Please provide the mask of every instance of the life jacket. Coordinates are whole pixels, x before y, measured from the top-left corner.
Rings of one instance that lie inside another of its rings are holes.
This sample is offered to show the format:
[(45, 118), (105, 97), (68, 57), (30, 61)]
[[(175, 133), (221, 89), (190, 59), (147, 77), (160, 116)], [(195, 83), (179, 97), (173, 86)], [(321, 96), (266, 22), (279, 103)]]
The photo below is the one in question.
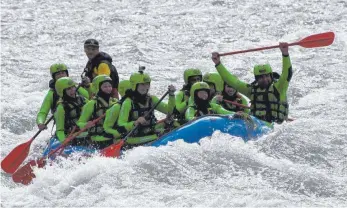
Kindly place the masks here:
[[(132, 106), (130, 111), (129, 120), (134, 121), (135, 121), (140, 117), (145, 115), (153, 106), (151, 95), (146, 97), (146, 102), (144, 105), (140, 103), (134, 103), (133, 99), (132, 101)], [(144, 126), (145, 125), (140, 125), (137, 129), (133, 134), (132, 136), (137, 137), (149, 135), (155, 133), (155, 129), (154, 128), (156, 124), (157, 120), (154, 114), (153, 110), (149, 115), (147, 115), (146, 120), (149, 120), (149, 124)]]
[(204, 115), (215, 114), (215, 113), (211, 107), (209, 106), (207, 109), (207, 114), (206, 114), (200, 110), (198, 109), (196, 105), (192, 106), (195, 111), (195, 117), (199, 117)]
[[(233, 105), (233, 104), (222, 101), (221, 104), (222, 107), (227, 110), (235, 112), (242, 111), (244, 110), (244, 108), (237, 106)], [(240, 104), (244, 104), (242, 102), (242, 97), (237, 92), (236, 95), (233, 99), (228, 99), (228, 100), (236, 102)]]
[[(98, 118), (104, 114), (109, 107), (109, 103), (108, 103), (102, 98), (96, 95), (94, 98), (95, 101), (93, 113), (92, 112), (91, 120), (94, 120)], [(104, 136), (106, 133), (103, 128), (104, 119), (102, 119), (98, 121), (93, 127), (89, 128), (88, 133), (91, 136), (95, 136), (97, 135)]]
[(101, 63), (105, 63), (109, 66), (110, 72), (110, 76), (112, 80), (112, 87), (114, 88), (118, 88), (119, 80), (119, 78), (118, 73), (116, 68), (112, 63), (112, 59), (109, 54), (108, 54), (104, 52), (101, 52), (97, 55), (91, 60), (88, 61), (85, 68), (87, 69), (86, 71), (86, 75), (91, 81), (98, 75), (94, 73), (94, 69), (98, 67)]
[(76, 127), (76, 124), (81, 114), (82, 108), (84, 106), (85, 102), (85, 98), (81, 96), (77, 96), (75, 102), (69, 101), (62, 101), (62, 104), (64, 108), (65, 113), (65, 117), (64, 126), (65, 134), (69, 134), (72, 130), (75, 125)]
[(266, 89), (262, 89), (255, 83), (251, 84), (252, 89), (251, 90), (251, 114), (256, 117), (262, 120), (269, 122), (274, 122), (281, 123), (288, 118), (288, 107), (289, 109), (288, 103), (286, 98), (283, 102), (280, 99), (280, 95), (278, 91), (274, 86), (275, 81)]

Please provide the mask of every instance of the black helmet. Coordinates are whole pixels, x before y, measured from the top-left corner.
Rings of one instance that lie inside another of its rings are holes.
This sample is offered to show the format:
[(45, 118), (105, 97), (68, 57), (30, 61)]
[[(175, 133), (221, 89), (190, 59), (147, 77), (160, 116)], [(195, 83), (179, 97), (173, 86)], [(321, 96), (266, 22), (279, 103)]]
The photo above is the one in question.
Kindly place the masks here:
[(87, 39), (84, 43), (84, 47), (92, 46), (93, 47), (99, 47), (99, 42), (97, 40), (93, 39)]

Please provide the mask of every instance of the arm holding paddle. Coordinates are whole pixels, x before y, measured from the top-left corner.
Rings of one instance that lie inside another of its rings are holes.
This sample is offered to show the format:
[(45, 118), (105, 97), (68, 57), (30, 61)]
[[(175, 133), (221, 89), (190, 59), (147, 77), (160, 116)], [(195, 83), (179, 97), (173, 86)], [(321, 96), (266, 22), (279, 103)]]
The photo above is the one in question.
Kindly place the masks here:
[(53, 107), (53, 90), (50, 89), (45, 97), (43, 101), (40, 109), (37, 115), (37, 117), (36, 122), (39, 129), (39, 130), (43, 130), (48, 128), (47, 127), (45, 124), (46, 119), (49, 112), (51, 108), (52, 105)]

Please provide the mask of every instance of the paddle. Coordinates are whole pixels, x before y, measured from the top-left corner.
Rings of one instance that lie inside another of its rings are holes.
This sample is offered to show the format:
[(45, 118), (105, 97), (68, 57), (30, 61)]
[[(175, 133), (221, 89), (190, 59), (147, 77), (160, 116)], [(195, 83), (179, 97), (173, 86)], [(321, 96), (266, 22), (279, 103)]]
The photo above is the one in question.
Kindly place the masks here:
[(250, 107), (236, 102), (224, 99), (223, 100), (224, 102), (229, 103), (236, 106), (244, 108), (250, 109)]
[[(46, 163), (46, 158), (48, 158), (64, 147), (71, 141), (80, 134), (85, 131), (91, 127), (84, 127), (77, 132), (72, 135), (67, 137), (64, 141), (58, 148), (51, 151), (48, 153), (47, 157), (43, 157), (37, 160), (32, 160), (30, 161), (25, 165), (17, 170), (12, 176), (13, 181), (17, 183), (21, 183), (25, 185), (29, 184), (32, 180), (32, 179), (36, 177), (34, 173), (32, 167), (36, 166), (40, 168), (44, 167)], [(103, 114), (103, 115), (96, 119), (92, 121), (93, 125), (99, 121), (103, 118), (104, 118), (105, 114)]]
[[(332, 44), (334, 40), (335, 34), (332, 32), (325, 32), (327, 33), (323, 33), (312, 35), (311, 35), (297, 42), (289, 43), (288, 46), (300, 45), (301, 46), (307, 48), (313, 48), (327, 46)], [(224, 56), (242, 53), (257, 51), (271, 49), (280, 47), (278, 46), (280, 45), (276, 45), (274, 46), (264, 47), (252, 49), (237, 51), (225, 53), (220, 54), (220, 56)]]
[[(34, 140), (43, 130), (44, 129), (40, 130), (28, 141), (19, 145), (16, 147), (2, 160), (1, 165), (2, 170), (7, 173), (12, 174), (13, 174), (27, 157), (30, 149), (31, 144)], [(50, 121), (55, 117), (53, 115), (43, 124), (47, 126)]]
[[(139, 126), (140, 125), (136, 125), (126, 136), (117, 143), (115, 144), (110, 145), (110, 146), (105, 148), (100, 151), (101, 155), (105, 156), (106, 157), (119, 157), (121, 149), (125, 143), (127, 139), (127, 138), (131, 136), (133, 132), (135, 132)], [(169, 91), (167, 91), (152, 108), (146, 113), (144, 117), (147, 117), (160, 103), (164, 98), (168, 95)]]

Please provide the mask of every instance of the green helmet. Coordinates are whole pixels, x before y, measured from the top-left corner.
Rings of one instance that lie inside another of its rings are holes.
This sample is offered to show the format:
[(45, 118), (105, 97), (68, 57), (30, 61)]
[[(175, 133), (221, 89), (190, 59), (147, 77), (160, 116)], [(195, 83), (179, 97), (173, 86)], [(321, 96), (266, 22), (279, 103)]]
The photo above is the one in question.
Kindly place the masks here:
[(119, 81), (118, 90), (119, 94), (123, 97), (125, 95), (126, 91), (130, 89), (131, 91), (132, 87), (131, 82), (128, 80), (124, 80), (120, 82)]
[(190, 77), (196, 76), (200, 76), (202, 79), (202, 73), (199, 69), (195, 69), (191, 68), (190, 69), (186, 69), (184, 72), (184, 80), (185, 84), (188, 84), (188, 81)]
[(270, 65), (269, 64), (266, 64), (262, 65), (255, 65), (254, 68), (254, 75), (257, 76), (267, 74), (272, 74), (272, 69)]
[(68, 69), (66, 65), (62, 63), (57, 63), (50, 66), (50, 72), (53, 79), (54, 79), (55, 72), (56, 73), (62, 71), (66, 71), (66, 72), (68, 76)]
[(200, 90), (207, 90), (209, 93), (210, 89), (209, 85), (205, 82), (197, 82), (193, 84), (190, 90), (190, 95), (193, 101), (194, 101), (195, 91)]
[(93, 89), (94, 93), (97, 93), (99, 90), (102, 83), (106, 81), (110, 82), (112, 85), (112, 79), (107, 75), (99, 75), (95, 77), (92, 82), (93, 86)]
[(58, 79), (55, 84), (55, 88), (57, 93), (60, 97), (63, 97), (63, 93), (65, 89), (70, 88), (68, 87), (76, 86), (75, 82), (69, 77), (62, 77)]
[(213, 83), (215, 86), (216, 92), (222, 92), (224, 88), (224, 81), (223, 81), (221, 76), (217, 73), (213, 72), (209, 73), (209, 72), (205, 74), (204, 73), (203, 80), (204, 82), (209, 83)]
[(139, 84), (144, 83), (150, 83), (151, 81), (151, 80), (150, 76), (146, 73), (142, 73), (136, 72), (138, 73), (133, 73), (130, 77), (131, 87), (132, 85), (132, 90), (134, 91), (136, 90), (136, 86)]

